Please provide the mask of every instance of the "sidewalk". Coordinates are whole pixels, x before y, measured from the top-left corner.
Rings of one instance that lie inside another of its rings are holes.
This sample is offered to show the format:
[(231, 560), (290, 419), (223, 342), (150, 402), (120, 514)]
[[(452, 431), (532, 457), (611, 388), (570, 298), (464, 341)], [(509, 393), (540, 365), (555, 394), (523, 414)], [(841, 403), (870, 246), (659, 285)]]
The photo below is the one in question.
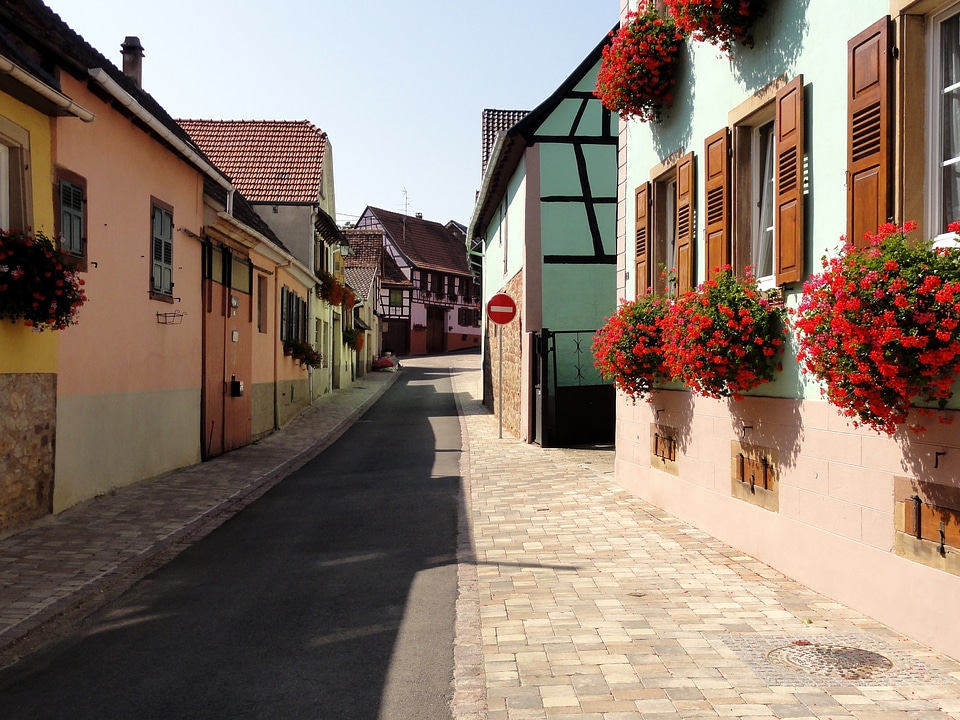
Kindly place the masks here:
[(454, 709), (457, 720), (534, 720), (548, 718), (585, 718), (589, 720), (677, 720), (681, 718), (826, 718), (837, 720), (934, 720), (960, 717), (960, 665), (803, 586), (618, 488), (611, 480), (603, 453), (575, 452), (543, 450), (507, 437), (498, 440), (497, 420), (477, 402), (478, 373), (464, 370), (454, 377), (467, 443), (464, 460), (470, 528), (461, 537), (461, 593)]
[(0, 667), (56, 631), (58, 627), (120, 593), (204, 535), (212, 531), (335, 441), (398, 377), (397, 373), (376, 371), (324, 397), (288, 427), (256, 443), (217, 458), (145, 481), (80, 505), (14, 535), (0, 539)]

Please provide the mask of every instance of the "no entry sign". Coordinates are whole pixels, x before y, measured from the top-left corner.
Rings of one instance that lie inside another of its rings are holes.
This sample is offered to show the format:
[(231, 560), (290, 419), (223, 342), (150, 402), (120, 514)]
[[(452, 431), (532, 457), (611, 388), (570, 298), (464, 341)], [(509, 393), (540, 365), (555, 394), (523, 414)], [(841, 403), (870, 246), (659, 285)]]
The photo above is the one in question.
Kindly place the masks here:
[(489, 319), (496, 324), (506, 324), (515, 318), (517, 308), (514, 300), (508, 295), (504, 293), (498, 293), (491, 298), (487, 304), (487, 314)]

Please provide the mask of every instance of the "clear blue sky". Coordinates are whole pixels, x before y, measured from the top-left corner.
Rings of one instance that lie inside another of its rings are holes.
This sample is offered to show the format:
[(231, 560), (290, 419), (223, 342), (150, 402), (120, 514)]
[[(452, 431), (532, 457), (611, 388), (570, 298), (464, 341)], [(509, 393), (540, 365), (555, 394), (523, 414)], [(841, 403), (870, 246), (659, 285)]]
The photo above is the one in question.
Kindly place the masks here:
[(260, 0), (160, 0), (45, 0), (62, 19), (116, 65), (121, 66), (120, 46), (127, 34), (139, 36), (145, 49), (143, 85), (174, 118), (309, 120), (327, 132), (333, 145), (338, 222), (350, 221), (368, 205), (423, 215), (430, 220), (469, 222), (480, 181), (481, 111), (486, 108), (531, 110), (549, 96), (617, 23), (620, 0)]

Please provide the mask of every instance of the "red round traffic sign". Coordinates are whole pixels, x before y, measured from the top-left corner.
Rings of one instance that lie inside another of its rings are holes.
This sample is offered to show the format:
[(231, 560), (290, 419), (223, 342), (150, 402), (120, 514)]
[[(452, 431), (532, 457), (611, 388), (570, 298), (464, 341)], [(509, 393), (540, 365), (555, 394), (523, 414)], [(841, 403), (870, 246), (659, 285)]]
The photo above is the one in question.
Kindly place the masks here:
[(498, 293), (491, 298), (487, 304), (487, 314), (489, 319), (496, 324), (505, 324), (513, 320), (516, 314), (516, 304), (510, 296), (504, 293)]

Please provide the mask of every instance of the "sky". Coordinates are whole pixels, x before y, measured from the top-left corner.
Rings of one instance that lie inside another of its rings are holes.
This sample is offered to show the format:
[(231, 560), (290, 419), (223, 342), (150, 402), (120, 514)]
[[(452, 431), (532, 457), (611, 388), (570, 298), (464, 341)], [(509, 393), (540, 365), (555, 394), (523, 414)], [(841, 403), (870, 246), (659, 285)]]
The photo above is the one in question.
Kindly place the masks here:
[(308, 120), (328, 133), (333, 150), (337, 222), (354, 221), (367, 205), (410, 214), (422, 213), (425, 219), (469, 224), (480, 179), (482, 109), (531, 110), (548, 98), (617, 23), (620, 0), (235, 0), (162, 0), (45, 0), (55, 13), (114, 64), (122, 68), (120, 46), (126, 36), (138, 36), (144, 48), (143, 86), (174, 118)]

